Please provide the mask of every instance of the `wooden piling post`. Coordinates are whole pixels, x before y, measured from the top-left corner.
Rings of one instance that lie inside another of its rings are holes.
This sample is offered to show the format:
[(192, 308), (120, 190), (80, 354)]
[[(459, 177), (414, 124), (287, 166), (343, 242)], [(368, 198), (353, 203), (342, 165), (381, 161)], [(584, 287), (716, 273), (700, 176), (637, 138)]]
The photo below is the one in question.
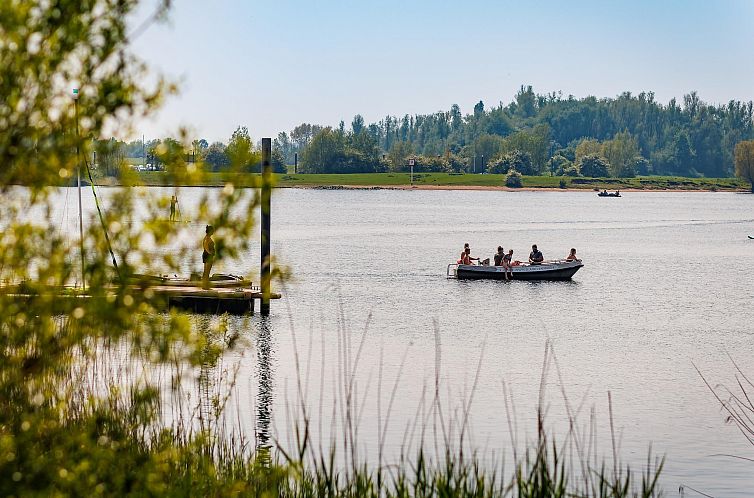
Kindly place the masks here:
[(270, 299), (270, 238), (271, 216), (271, 186), (272, 179), (271, 156), (271, 138), (262, 138), (262, 162), (261, 203), (261, 284), (262, 298), (259, 312), (263, 315), (269, 315)]

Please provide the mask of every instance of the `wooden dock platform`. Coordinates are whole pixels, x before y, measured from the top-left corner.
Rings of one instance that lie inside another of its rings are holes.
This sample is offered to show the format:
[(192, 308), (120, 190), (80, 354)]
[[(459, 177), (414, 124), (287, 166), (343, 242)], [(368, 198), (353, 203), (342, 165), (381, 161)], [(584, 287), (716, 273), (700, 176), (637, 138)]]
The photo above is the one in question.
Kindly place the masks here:
[[(206, 289), (199, 286), (193, 287), (183, 286), (157, 285), (149, 287), (156, 297), (162, 297), (168, 308), (173, 307), (199, 313), (225, 313), (236, 314), (255, 313), (255, 300), (262, 300), (263, 296), (259, 287), (249, 286), (241, 288), (213, 287)], [(272, 292), (269, 299), (280, 299), (282, 295)]]
[[(200, 285), (165, 285), (160, 284), (147, 286), (139, 285), (130, 285), (134, 295), (149, 292), (154, 296), (149, 300), (155, 308), (161, 310), (176, 308), (196, 313), (228, 314), (249, 314), (255, 312), (255, 300), (262, 301), (263, 295), (259, 286), (245, 285), (241, 287), (230, 287), (223, 285), (215, 287), (204, 288)], [(24, 301), (31, 299), (36, 296), (43, 296), (50, 297), (56, 312), (67, 313), (81, 300), (93, 299), (91, 295), (73, 287), (47, 287), (42, 290), (31, 293), (22, 285), (0, 286), (0, 294), (15, 300)], [(280, 299), (281, 295), (277, 293), (270, 293), (270, 300)]]

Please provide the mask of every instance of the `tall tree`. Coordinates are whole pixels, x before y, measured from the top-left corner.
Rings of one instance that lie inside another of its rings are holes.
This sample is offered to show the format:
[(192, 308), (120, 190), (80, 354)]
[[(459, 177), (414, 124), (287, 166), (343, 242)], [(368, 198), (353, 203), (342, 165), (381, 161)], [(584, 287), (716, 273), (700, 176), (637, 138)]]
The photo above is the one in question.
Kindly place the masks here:
[(96, 165), (99, 172), (104, 175), (110, 177), (115, 177), (119, 176), (121, 168), (125, 166), (126, 149), (123, 143), (112, 138), (109, 140), (96, 140), (94, 146), (94, 151), (96, 154)]
[(358, 135), (364, 131), (365, 124), (363, 118), (360, 114), (354, 115), (351, 125), (351, 130), (354, 135)]
[(248, 130), (245, 126), (239, 126), (233, 133), (229, 141), (225, 151), (232, 169), (243, 171), (251, 171), (259, 159), (259, 154), (254, 150), (253, 143)]
[(212, 171), (220, 171), (228, 168), (230, 162), (226, 152), (226, 147), (223, 143), (218, 141), (211, 144), (208, 148), (204, 159)]
[(524, 118), (528, 118), (534, 116), (537, 110), (537, 100), (531, 85), (527, 86), (522, 85), (515, 97), (516, 111), (517, 116)]
[(735, 147), (735, 171), (737, 176), (749, 182), (751, 186), (751, 192), (754, 193), (754, 140), (748, 140), (737, 143)]
[(635, 176), (636, 172), (634, 168), (637, 159), (640, 155), (637, 141), (629, 132), (622, 132), (615, 135), (614, 139), (604, 142), (603, 147), (603, 154), (610, 165), (610, 175), (617, 177), (630, 177)]

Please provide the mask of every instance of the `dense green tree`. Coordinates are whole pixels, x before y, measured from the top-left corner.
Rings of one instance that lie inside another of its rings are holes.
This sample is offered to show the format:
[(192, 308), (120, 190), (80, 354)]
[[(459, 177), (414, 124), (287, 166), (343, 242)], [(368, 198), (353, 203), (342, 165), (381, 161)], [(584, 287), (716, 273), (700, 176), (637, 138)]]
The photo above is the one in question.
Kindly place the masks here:
[(237, 171), (250, 171), (260, 161), (260, 154), (255, 149), (247, 128), (244, 126), (239, 126), (233, 133), (226, 147), (225, 152), (228, 158), (230, 164), (230, 168)]
[(326, 128), (316, 134), (313, 138), (310, 145), (303, 151), (301, 159), (302, 166), (301, 173), (364, 173), (384, 171), (387, 163), (382, 163), (380, 149), (376, 140), (367, 130), (357, 135), (350, 133), (346, 135), (345, 130)]
[(522, 118), (529, 118), (535, 115), (537, 111), (537, 100), (531, 85), (525, 87), (522, 85), (515, 97), (515, 109), (516, 115)]
[(639, 156), (635, 158), (635, 161), (633, 167), (633, 169), (637, 175), (641, 175), (644, 176), (648, 175), (652, 173), (651, 164), (646, 158)]
[(629, 132), (620, 132), (615, 135), (613, 139), (605, 141), (602, 145), (602, 154), (607, 160), (610, 165), (610, 175), (616, 177), (632, 177), (636, 175), (635, 167), (636, 161), (640, 154), (637, 141)]
[(474, 107), (473, 112), (474, 110), (474, 116), (478, 118), (481, 118), (484, 114), (485, 110), (483, 101), (480, 100)]
[(451, 172), (458, 173), (465, 173), (469, 171), (469, 167), (467, 159), (460, 155), (451, 153), (447, 153), (446, 159), (448, 163), (448, 167)]
[[(287, 167), (284, 156), (281, 150), (276, 147), (272, 147), (271, 154), (270, 163), (272, 167), (273, 172), (281, 174), (287, 173)], [(261, 171), (261, 161), (260, 163), (260, 173)]]
[(567, 166), (564, 167), (561, 171), (561, 175), (564, 176), (575, 177), (580, 176), (579, 170), (577, 166), (569, 162)]
[(354, 116), (351, 125), (351, 132), (355, 135), (359, 135), (364, 129), (365, 125), (363, 117), (359, 114)]
[(531, 129), (527, 129), (521, 130), (505, 138), (503, 144), (503, 150), (512, 151), (518, 150), (527, 154), (531, 159), (531, 163), (530, 172), (519, 170), (519, 172), (526, 175), (539, 174), (545, 169), (548, 158), (550, 146), (550, 133), (548, 125), (538, 125)]
[(104, 176), (113, 177), (119, 176), (121, 170), (126, 164), (125, 160), (126, 156), (126, 147), (124, 143), (112, 138), (109, 140), (96, 140), (94, 146), (94, 151), (96, 155), (96, 161), (95, 165), (98, 172)]
[(610, 166), (605, 158), (595, 155), (587, 155), (582, 157), (577, 164), (579, 173), (586, 177), (605, 177), (609, 176)]
[(487, 133), (502, 136), (506, 136), (512, 133), (515, 129), (505, 110), (504, 110), (502, 106), (491, 110), (489, 114), (484, 118), (483, 128)]
[[(573, 166), (572, 162), (562, 155), (556, 153), (548, 162), (548, 167), (552, 176), (559, 176), (564, 174), (564, 170)], [(579, 169), (576, 169), (577, 174)]]
[(754, 193), (754, 140), (748, 140), (737, 143), (735, 147), (735, 171), (737, 176), (749, 182), (751, 186), (751, 192)]
[(285, 164), (293, 164), (295, 161), (295, 153), (297, 152), (297, 148), (290, 139), (288, 134), (285, 132), (280, 132), (273, 142), (274, 148), (279, 150), (283, 156)]
[(590, 155), (599, 156), (603, 156), (603, 149), (602, 145), (598, 140), (591, 138), (585, 138), (580, 140), (575, 147), (574, 162), (579, 163), (583, 157)]
[(404, 141), (399, 141), (394, 143), (388, 154), (388, 159), (391, 169), (395, 171), (403, 171), (405, 170), (408, 158), (416, 154), (411, 143)]
[(532, 175), (536, 174), (536, 171), (532, 164), (531, 156), (526, 152), (518, 150), (514, 150), (503, 155), (498, 159), (490, 164), (490, 168), (488, 168), (488, 172), (501, 174), (513, 170), (525, 175)]
[(471, 157), (472, 163), (475, 161), (477, 172), (484, 171), (486, 166), (486, 162), (491, 160), (499, 155), (503, 149), (503, 139), (495, 135), (485, 134), (476, 139), (471, 152)]
[(208, 148), (204, 159), (212, 171), (218, 171), (226, 169), (230, 166), (230, 161), (226, 153), (226, 146), (221, 142), (213, 142)]
[(450, 117), (451, 129), (454, 133), (460, 131), (463, 125), (463, 119), (460, 108), (457, 104), (452, 104), (450, 112)]
[(313, 137), (309, 146), (304, 149), (301, 158), (301, 173), (328, 173), (333, 172), (333, 166), (341, 162), (344, 155), (345, 146), (343, 138), (340, 134), (328, 127), (323, 129)]

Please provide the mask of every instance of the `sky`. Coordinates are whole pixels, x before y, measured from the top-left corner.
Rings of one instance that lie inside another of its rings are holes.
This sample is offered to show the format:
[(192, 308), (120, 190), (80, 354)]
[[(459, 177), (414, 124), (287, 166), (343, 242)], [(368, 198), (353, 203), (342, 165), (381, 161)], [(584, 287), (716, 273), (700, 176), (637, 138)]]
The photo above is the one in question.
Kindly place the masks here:
[[(747, 0), (524, 1), (362, 0), (289, 1), (176, 0), (167, 23), (153, 24), (133, 41), (132, 51), (159, 73), (179, 82), (180, 94), (170, 97), (161, 110), (136, 128), (149, 139), (176, 135), (179, 127), (188, 127), (194, 137), (226, 142), (236, 127), (247, 126), (253, 138), (272, 137), (303, 122), (336, 126), (342, 119), (348, 126), (356, 113), (370, 123), (391, 115), (432, 113), (459, 104), (464, 114), (472, 112), (473, 105), (481, 99), (487, 107), (510, 102), (521, 85), (532, 85), (538, 94), (562, 91), (562, 95), (612, 97), (624, 92), (654, 91), (657, 100), (665, 103), (696, 89), (703, 101), (714, 103), (754, 99), (754, 2)], [(135, 26), (148, 16), (156, 0), (146, 0), (131, 22)]]

